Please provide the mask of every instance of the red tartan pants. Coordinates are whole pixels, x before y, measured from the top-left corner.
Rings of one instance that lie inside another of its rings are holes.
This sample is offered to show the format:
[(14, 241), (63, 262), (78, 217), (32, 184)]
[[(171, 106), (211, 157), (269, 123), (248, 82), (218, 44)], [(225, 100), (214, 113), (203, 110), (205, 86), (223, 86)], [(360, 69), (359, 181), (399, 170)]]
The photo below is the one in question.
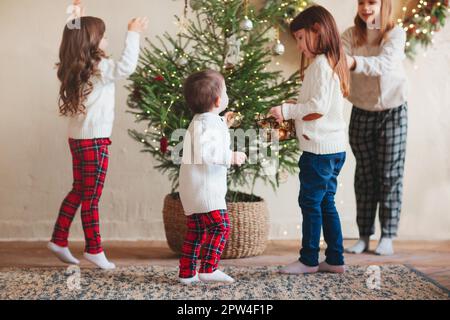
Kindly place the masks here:
[(211, 212), (191, 215), (187, 217), (187, 225), (188, 229), (182, 249), (182, 256), (180, 260), (179, 278), (189, 278), (195, 276), (196, 272), (197, 260), (201, 252), (201, 261), (199, 273), (211, 273), (216, 270), (229, 235), (230, 225), (228, 214), (226, 210), (217, 210)]
[(81, 140), (69, 139), (69, 143), (73, 162), (73, 188), (68, 194), (62, 202), (57, 220), (55, 224), (51, 242), (63, 247), (68, 247), (69, 230), (74, 217), (81, 203), (81, 217), (85, 239), (85, 252), (92, 254), (102, 253), (101, 238), (99, 228), (99, 214), (98, 207), (106, 176), (109, 158), (108, 151), (108, 147), (111, 143), (110, 139), (106, 138), (92, 139)]

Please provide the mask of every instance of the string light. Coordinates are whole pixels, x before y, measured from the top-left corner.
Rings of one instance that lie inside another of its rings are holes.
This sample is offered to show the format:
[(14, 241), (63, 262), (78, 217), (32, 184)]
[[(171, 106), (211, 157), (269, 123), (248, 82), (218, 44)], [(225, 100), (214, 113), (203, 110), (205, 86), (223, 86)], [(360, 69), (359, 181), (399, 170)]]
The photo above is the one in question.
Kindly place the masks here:
[[(417, 20), (418, 19), (422, 18), (425, 22), (429, 23), (432, 18), (430, 15), (430, 11), (433, 13), (434, 7), (438, 7), (443, 6), (441, 2), (432, 3), (422, 0), (419, 1), (414, 8), (412, 8), (409, 14), (407, 12), (412, 0), (408, 0), (408, 4), (402, 7), (403, 14), (402, 19), (397, 19), (397, 24), (401, 27), (413, 37), (416, 37), (424, 42), (431, 41), (431, 43), (434, 43), (434, 39), (432, 37), (434, 33), (433, 29), (435, 24), (433, 21), (433, 25), (427, 25), (419, 27), (419, 22), (413, 21), (415, 22), (408, 25), (404, 23), (410, 20), (406, 16), (410, 16)], [(407, 41), (406, 46), (410, 51), (414, 42)], [(420, 36), (424, 34), (424, 38)], [(410, 52), (412, 55), (413, 53), (411, 50)], [(431, 5), (431, 8), (428, 6)]]

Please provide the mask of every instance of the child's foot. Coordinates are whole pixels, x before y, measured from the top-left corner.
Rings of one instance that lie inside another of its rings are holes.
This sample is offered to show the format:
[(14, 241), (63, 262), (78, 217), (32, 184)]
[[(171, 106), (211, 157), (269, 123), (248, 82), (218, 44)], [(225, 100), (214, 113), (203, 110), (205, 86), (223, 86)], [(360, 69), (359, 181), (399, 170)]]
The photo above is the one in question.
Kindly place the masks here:
[(84, 257), (89, 261), (97, 266), (102, 269), (109, 270), (113, 269), (115, 268), (115, 264), (108, 261), (104, 253), (105, 252), (103, 252), (96, 254), (91, 254), (84, 252)]
[(199, 273), (198, 275), (199, 279), (203, 282), (219, 282), (232, 283), (236, 280), (229, 276), (225, 273), (219, 270), (215, 270), (214, 272), (210, 273)]
[(196, 274), (196, 275), (190, 278), (179, 278), (179, 282), (185, 285), (190, 285), (192, 284), (200, 281), (198, 274)]
[(47, 243), (47, 248), (52, 252), (53, 252), (56, 257), (63, 262), (69, 264), (77, 265), (79, 264), (79, 260), (74, 257), (73, 256), (70, 251), (68, 247), (62, 247), (52, 242)]
[(279, 271), (280, 273), (289, 274), (302, 274), (315, 273), (319, 271), (319, 266), (312, 267), (310, 266), (305, 265), (299, 261), (297, 261), (284, 267)]
[(331, 265), (324, 261), (325, 262), (320, 263), (319, 266), (319, 272), (323, 272), (338, 273), (344, 273), (346, 269), (345, 266), (346, 265)]
[(375, 251), (375, 254), (380, 255), (393, 255), (394, 253), (393, 247), (392, 240), (391, 238), (387, 238), (383, 237), (384, 238), (381, 238), (377, 247)]
[(361, 238), (360, 238), (356, 244), (349, 248), (345, 249), (346, 253), (360, 254), (364, 252), (369, 250), (370, 237), (363, 237)]

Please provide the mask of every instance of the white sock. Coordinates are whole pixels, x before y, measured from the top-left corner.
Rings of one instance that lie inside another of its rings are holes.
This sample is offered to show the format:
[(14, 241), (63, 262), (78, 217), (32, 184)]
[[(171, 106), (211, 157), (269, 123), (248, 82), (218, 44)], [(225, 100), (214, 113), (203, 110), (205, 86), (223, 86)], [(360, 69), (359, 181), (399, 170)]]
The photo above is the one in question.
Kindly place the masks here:
[(394, 253), (392, 239), (383, 237), (384, 238), (381, 238), (377, 247), (375, 251), (375, 254), (380, 255), (393, 255)]
[(115, 264), (108, 261), (104, 253), (105, 252), (103, 252), (96, 254), (91, 254), (84, 252), (84, 256), (87, 260), (91, 262), (97, 266), (102, 269), (108, 270), (113, 269), (115, 268)]
[(302, 274), (315, 273), (319, 271), (319, 266), (315, 266), (313, 267), (305, 265), (299, 261), (290, 264), (280, 269), (280, 273), (289, 274)]
[(356, 243), (356, 244), (351, 247), (346, 249), (345, 251), (348, 253), (360, 254), (361, 253), (369, 250), (370, 237), (361, 237)]
[(212, 273), (199, 273), (198, 278), (203, 282), (221, 282), (232, 283), (236, 280), (229, 276), (225, 273), (219, 270), (216, 270)]
[(46, 245), (48, 249), (53, 252), (56, 257), (63, 262), (68, 264), (72, 264), (76, 265), (79, 264), (79, 260), (74, 257), (73, 256), (70, 251), (68, 247), (62, 247), (52, 242), (50, 242)]
[(196, 275), (190, 278), (179, 278), (179, 282), (180, 282), (185, 285), (190, 285), (192, 284), (200, 281), (198, 274), (196, 274)]

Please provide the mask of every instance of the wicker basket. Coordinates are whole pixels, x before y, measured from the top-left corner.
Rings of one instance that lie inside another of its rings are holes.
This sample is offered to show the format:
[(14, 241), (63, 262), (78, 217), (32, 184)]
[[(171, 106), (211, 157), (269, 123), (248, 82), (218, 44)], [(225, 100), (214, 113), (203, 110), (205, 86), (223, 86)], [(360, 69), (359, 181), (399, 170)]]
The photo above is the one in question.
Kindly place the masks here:
[[(231, 259), (249, 257), (262, 254), (266, 249), (268, 237), (268, 211), (265, 201), (261, 199), (259, 202), (236, 202), (227, 204), (231, 227), (229, 238), (222, 255), (222, 259)], [(165, 197), (163, 212), (163, 217), (166, 236), (169, 247), (175, 252), (180, 254), (184, 239), (187, 230), (186, 223), (186, 217), (178, 194), (170, 194)]]

